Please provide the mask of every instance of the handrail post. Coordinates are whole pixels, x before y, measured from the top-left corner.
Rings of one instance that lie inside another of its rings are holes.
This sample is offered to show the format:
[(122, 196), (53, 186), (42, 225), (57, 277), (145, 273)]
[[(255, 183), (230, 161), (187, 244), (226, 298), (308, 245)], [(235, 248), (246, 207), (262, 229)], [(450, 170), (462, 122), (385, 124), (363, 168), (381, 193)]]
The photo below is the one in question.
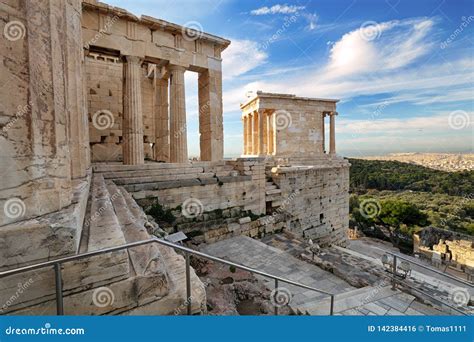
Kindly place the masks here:
[(61, 269), (61, 264), (59, 263), (55, 263), (54, 265), (55, 277), (56, 299), (57, 315), (64, 315), (63, 298), (62, 278)]
[(191, 315), (192, 313), (192, 299), (191, 288), (190, 269), (190, 257), (188, 252), (185, 252), (186, 268), (186, 283), (187, 311), (187, 315)]
[(396, 288), (396, 284), (397, 266), (397, 256), (395, 255), (394, 256), (393, 254), (392, 276), (393, 274), (392, 285), (392, 290), (395, 290)]
[(278, 296), (278, 279), (275, 279), (275, 289), (273, 301), (274, 301), (274, 312), (275, 316), (278, 316), (278, 304), (277, 300)]
[(330, 301), (330, 316), (333, 316), (334, 314), (334, 301), (335, 297), (334, 294), (331, 294)]

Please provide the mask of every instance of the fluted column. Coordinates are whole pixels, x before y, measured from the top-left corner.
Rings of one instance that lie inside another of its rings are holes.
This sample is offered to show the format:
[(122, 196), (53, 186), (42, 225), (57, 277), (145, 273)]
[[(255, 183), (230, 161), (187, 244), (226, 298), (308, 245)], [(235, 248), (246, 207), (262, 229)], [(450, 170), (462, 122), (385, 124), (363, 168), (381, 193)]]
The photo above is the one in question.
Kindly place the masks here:
[(267, 154), (270, 155), (272, 154), (272, 126), (271, 113), (267, 113), (265, 116), (266, 120), (266, 140)]
[(255, 111), (253, 117), (253, 143), (252, 154), (254, 155), (258, 155), (259, 139), (259, 115), (258, 111)]
[(186, 114), (185, 101), (185, 89), (184, 76), (185, 68), (181, 66), (171, 65), (169, 66), (170, 80), (170, 107), (169, 105), (170, 113), (170, 162), (175, 163), (184, 163), (188, 162), (187, 139)]
[(325, 148), (326, 150), (325, 143), (325, 118), (327, 113), (322, 111), (321, 133), (322, 131), (322, 148), (321, 150), (323, 154), (326, 153)]
[(242, 118), (243, 122), (243, 154), (246, 155), (247, 153), (248, 146), (247, 137), (248, 121), (247, 116), (244, 115)]
[(168, 78), (162, 78), (155, 75), (154, 102), (155, 130), (155, 137), (154, 153), (156, 161), (169, 162), (170, 147), (169, 138), (169, 115), (168, 92)]
[(264, 148), (264, 114), (265, 114), (263, 110), (258, 110), (258, 133), (257, 137), (258, 141), (257, 154), (261, 155), (265, 153)]
[(331, 112), (330, 115), (330, 149), (329, 153), (331, 154), (335, 154), (336, 152), (335, 133), (335, 116), (338, 114), (335, 112)]
[(141, 81), (142, 74), (141, 69), (141, 58), (134, 56), (125, 56), (126, 63), (124, 65), (125, 76), (124, 95), (123, 139), (123, 162), (127, 165), (136, 165), (144, 163), (143, 128), (142, 108)]
[(247, 115), (248, 121), (247, 140), (248, 147), (247, 149), (247, 153), (245, 154), (249, 155), (253, 154), (253, 114), (249, 114)]

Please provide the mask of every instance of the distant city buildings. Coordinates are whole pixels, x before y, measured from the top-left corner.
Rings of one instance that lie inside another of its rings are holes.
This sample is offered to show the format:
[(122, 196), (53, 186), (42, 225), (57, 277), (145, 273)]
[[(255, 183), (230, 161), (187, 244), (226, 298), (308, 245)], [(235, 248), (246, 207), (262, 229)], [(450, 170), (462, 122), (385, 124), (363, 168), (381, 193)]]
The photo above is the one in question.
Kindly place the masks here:
[(467, 170), (474, 170), (474, 153), (457, 154), (441, 153), (395, 153), (382, 156), (374, 156), (361, 158), (367, 160), (386, 160), (397, 161), (419, 165), (439, 170), (451, 172)]

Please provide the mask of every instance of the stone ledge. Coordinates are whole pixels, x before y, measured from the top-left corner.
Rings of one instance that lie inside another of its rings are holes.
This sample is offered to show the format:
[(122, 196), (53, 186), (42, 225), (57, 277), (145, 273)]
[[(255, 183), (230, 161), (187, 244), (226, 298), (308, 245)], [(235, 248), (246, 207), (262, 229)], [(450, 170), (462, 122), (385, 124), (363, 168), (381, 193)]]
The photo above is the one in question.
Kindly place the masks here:
[(19, 267), (35, 262), (47, 261), (51, 259), (76, 253), (79, 247), (81, 233), (86, 209), (91, 177), (90, 173), (85, 179), (75, 181), (75, 186), (72, 203), (68, 206), (59, 211), (35, 218), (13, 223), (0, 228), (0, 270)]

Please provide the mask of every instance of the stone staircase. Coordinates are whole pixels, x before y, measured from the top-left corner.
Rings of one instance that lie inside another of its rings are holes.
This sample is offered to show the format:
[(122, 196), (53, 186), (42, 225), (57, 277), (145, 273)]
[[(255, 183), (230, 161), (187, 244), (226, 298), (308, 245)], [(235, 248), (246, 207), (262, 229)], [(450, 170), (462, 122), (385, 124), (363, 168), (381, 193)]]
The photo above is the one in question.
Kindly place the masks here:
[[(361, 288), (355, 288), (342, 279), (314, 265), (301, 260), (282, 250), (268, 245), (260, 241), (246, 237), (240, 236), (204, 246), (202, 250), (206, 253), (267, 272), (285, 278), (331, 293), (335, 294), (334, 309), (334, 315), (440, 315), (445, 313), (416, 301), (414, 296), (398, 290), (392, 290), (390, 286), (369, 286)], [(296, 314), (322, 315), (328, 315), (330, 311), (330, 297), (324, 294), (280, 282), (279, 288), (284, 296), (288, 296), (289, 305)], [(274, 280), (260, 276), (255, 276), (263, 282), (269, 290), (274, 290)]]
[(265, 184), (265, 200), (267, 207), (267, 214), (271, 214), (272, 211), (276, 209), (282, 205), (282, 199), (281, 190), (273, 181), (269, 180), (267, 180)]
[[(184, 257), (178, 254), (172, 248), (156, 244), (148, 244), (64, 263), (62, 269), (64, 312), (67, 315), (158, 315), (185, 314), (187, 297), (185, 282), (186, 276)], [(83, 230), (78, 249), (79, 253), (89, 252), (141, 240), (147, 240), (152, 237), (144, 226), (148, 218), (129, 193), (122, 187), (115, 184), (110, 180), (105, 180), (101, 173), (92, 175), (89, 200), (87, 204)], [(54, 315), (56, 311), (54, 274), (49, 267), (16, 275), (1, 280), (5, 288), (0, 288), (0, 300), (11, 298), (11, 291), (21, 284), (32, 284), (28, 290), (6, 309), (7, 314), (19, 315)], [(205, 312), (206, 295), (203, 285), (191, 267), (192, 311), (196, 315)], [(100, 302), (101, 298), (108, 300), (104, 305)]]

